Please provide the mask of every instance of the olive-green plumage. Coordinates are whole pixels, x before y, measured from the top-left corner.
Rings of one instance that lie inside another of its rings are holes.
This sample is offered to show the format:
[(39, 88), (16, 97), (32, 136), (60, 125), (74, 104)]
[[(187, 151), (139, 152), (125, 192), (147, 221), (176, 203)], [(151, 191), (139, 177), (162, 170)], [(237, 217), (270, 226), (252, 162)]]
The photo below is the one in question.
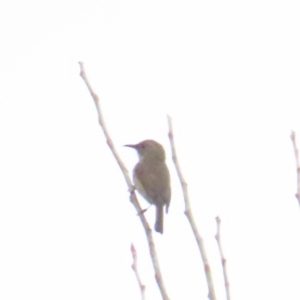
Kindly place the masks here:
[(171, 199), (170, 176), (165, 160), (165, 152), (162, 146), (154, 140), (146, 140), (135, 145), (126, 145), (127, 147), (131, 147), (137, 150), (139, 157), (139, 161), (133, 171), (133, 181), (136, 189), (150, 204), (154, 204), (156, 207), (156, 215), (155, 230), (158, 232), (163, 233), (163, 208), (166, 204), (166, 212), (167, 214)]

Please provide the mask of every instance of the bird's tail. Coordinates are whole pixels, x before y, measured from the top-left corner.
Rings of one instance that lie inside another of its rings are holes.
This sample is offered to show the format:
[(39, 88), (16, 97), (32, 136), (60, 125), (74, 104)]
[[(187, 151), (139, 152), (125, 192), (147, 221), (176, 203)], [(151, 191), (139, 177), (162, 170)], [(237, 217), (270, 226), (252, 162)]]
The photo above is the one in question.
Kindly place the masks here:
[(155, 231), (156, 231), (162, 234), (163, 234), (163, 206), (161, 206), (157, 205), (156, 208), (156, 214)]

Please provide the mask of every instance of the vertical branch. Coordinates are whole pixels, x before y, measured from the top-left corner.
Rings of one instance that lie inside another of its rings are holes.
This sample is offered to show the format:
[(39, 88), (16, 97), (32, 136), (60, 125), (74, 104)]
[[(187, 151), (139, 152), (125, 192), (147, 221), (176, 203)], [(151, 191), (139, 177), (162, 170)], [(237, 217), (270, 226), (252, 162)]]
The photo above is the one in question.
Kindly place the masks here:
[(137, 262), (137, 253), (135, 248), (133, 244), (131, 244), (131, 251), (133, 260), (132, 267), (132, 268), (136, 276), (137, 281), (140, 289), (141, 295), (141, 300), (145, 300), (145, 287), (144, 283), (143, 285), (138, 271)]
[(209, 293), (208, 297), (212, 300), (216, 300), (212, 276), (210, 267), (205, 249), (203, 240), (199, 232), (195, 222), (193, 216), (190, 204), (187, 186), (187, 184), (184, 178), (181, 170), (179, 164), (174, 142), (174, 138), (172, 124), (172, 120), (170, 116), (168, 116), (169, 134), (168, 133), (172, 152), (172, 156), (173, 160), (182, 188), (185, 205), (185, 213), (188, 220), (192, 229), (194, 235), (201, 255), (204, 266), (205, 273), (208, 287)]
[(298, 201), (298, 202), (300, 206), (300, 169), (299, 152), (297, 146), (296, 139), (296, 135), (294, 131), (292, 131), (290, 137), (292, 141), (295, 155), (296, 168), (297, 176), (297, 193), (295, 195)]
[(128, 172), (124, 164), (118, 154), (116, 150), (107, 128), (104, 121), (103, 115), (101, 110), (99, 98), (92, 88), (88, 80), (85, 72), (83, 63), (79, 61), (80, 69), (80, 74), (90, 93), (94, 101), (97, 110), (98, 116), (98, 121), (102, 129), (108, 145), (122, 172), (130, 192), (130, 200), (135, 208), (137, 212), (142, 224), (144, 228), (147, 239), (149, 249), (155, 274), (155, 278), (161, 294), (164, 300), (169, 300), (163, 280), (154, 243), (151, 229), (143, 213), (140, 213), (142, 210), (138, 201)]
[(217, 227), (217, 232), (215, 236), (218, 246), (222, 264), (223, 274), (225, 287), (227, 300), (229, 300), (231, 299), (230, 294), (229, 283), (227, 271), (226, 259), (225, 259), (221, 243), (220, 232), (220, 228), (221, 220), (219, 216), (216, 217)]

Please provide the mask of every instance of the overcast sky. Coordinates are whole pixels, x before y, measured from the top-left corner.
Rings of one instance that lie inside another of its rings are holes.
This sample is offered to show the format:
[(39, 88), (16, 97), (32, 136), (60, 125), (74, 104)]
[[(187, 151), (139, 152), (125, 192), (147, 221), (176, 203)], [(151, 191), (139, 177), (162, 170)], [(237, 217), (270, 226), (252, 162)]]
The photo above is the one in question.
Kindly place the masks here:
[[(300, 299), (300, 211), (296, 197), (296, 168), (290, 133), (292, 129), (296, 131), (300, 148), (300, 29), (299, 2), (279, 1), (139, 1), (1, 1), (0, 6), (0, 263), (0, 299), (62, 300), (71, 299), (140, 299), (140, 293), (131, 266), (130, 244), (134, 243), (138, 252), (140, 272), (146, 288), (146, 299), (161, 299), (154, 276), (143, 229), (131, 203), (125, 181), (107, 145), (98, 122), (94, 104), (79, 74), (78, 61), (83, 61), (92, 86), (99, 96), (107, 126), (119, 153), (130, 172), (137, 161), (136, 152), (122, 145), (149, 139), (157, 140), (165, 147), (172, 180), (172, 200), (163, 235), (153, 232), (169, 299), (207, 299), (207, 288), (202, 264), (193, 235), (184, 214), (184, 205), (179, 182), (171, 159), (166, 114), (173, 118), (175, 140), (182, 170), (188, 184), (193, 211), (208, 252), (218, 299), (226, 299), (217, 246), (214, 237), (216, 231), (215, 216), (221, 216), (223, 248), (227, 259), (232, 299)], [(145, 213), (150, 225), (154, 225), (154, 207)], [(140, 197), (142, 208), (149, 205)]]

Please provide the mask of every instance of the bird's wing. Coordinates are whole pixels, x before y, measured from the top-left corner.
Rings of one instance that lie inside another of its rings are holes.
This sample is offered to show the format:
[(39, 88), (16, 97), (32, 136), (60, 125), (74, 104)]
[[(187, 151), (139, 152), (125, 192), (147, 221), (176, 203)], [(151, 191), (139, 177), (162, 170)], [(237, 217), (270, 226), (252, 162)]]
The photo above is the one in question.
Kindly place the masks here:
[(146, 168), (140, 163), (138, 163), (135, 168), (134, 173), (134, 183), (136, 188), (143, 197), (149, 202), (158, 205), (158, 204), (165, 205), (169, 206), (170, 202), (171, 195), (170, 184), (170, 177), (169, 172), (165, 164), (153, 164)]

